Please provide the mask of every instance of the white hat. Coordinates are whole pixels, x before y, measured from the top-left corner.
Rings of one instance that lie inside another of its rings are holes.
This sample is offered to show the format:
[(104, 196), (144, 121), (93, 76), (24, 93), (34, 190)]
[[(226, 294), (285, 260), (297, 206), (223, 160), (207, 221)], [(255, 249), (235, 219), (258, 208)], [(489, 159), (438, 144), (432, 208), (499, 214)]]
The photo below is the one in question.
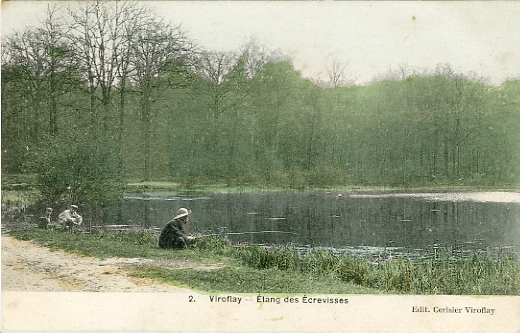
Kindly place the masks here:
[(79, 207), (75, 205), (71, 205), (70, 207), (77, 210), (78, 208)]
[(192, 211), (185, 208), (180, 208), (179, 210), (178, 208), (177, 214), (174, 218), (174, 220), (179, 218), (182, 217), (189, 215), (191, 212)]

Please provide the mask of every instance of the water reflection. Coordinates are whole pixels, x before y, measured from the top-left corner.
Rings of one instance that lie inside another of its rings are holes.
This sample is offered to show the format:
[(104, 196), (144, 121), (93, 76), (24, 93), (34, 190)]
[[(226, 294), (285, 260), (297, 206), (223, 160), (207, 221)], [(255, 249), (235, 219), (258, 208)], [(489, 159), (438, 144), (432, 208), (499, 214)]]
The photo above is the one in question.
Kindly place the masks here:
[(488, 253), (496, 252), (516, 254), (520, 247), (520, 204), (515, 202), (480, 202), (468, 200), (450, 201), (428, 196), (367, 196), (339, 195), (332, 193), (278, 193), (236, 194), (216, 193), (207, 196), (153, 195), (126, 195), (122, 200), (119, 208), (106, 212), (113, 215), (108, 220), (119, 219), (121, 224), (137, 224), (146, 227), (154, 226), (161, 227), (171, 219), (179, 207), (187, 207), (193, 211), (189, 228), (193, 232), (224, 235), (234, 243), (289, 245), (304, 250), (310, 248), (331, 248), (352, 255), (363, 253), (367, 255), (417, 255), (427, 252), (446, 252), (456, 254), (484, 251)]

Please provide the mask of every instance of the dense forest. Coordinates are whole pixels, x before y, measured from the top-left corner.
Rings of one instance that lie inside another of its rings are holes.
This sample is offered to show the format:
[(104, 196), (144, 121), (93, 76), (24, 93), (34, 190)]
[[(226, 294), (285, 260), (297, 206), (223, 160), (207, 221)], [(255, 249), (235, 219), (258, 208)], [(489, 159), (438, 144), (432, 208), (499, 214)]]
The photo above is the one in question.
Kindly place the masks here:
[(520, 182), (520, 81), (508, 81), (492, 87), (454, 72), (446, 64), (423, 75), (408, 75), (396, 80), (382, 80), (366, 86), (343, 86), (338, 68), (330, 70), (331, 82), (318, 84), (302, 77), (292, 66), (290, 59), (279, 52), (268, 50), (253, 40), (234, 53), (204, 51), (189, 40), (181, 29), (166, 23), (152, 12), (136, 3), (116, 2), (88, 2), (66, 10), (50, 7), (41, 28), (30, 28), (3, 38), (1, 102), (2, 130), (2, 174), (37, 174), (42, 191), (48, 195), (105, 196), (120, 189), (126, 182), (158, 180), (179, 182), (188, 187), (198, 184), (218, 183), (228, 186), (251, 186), (293, 188), (348, 186), (432, 187), (448, 185), (494, 188), (517, 187)]

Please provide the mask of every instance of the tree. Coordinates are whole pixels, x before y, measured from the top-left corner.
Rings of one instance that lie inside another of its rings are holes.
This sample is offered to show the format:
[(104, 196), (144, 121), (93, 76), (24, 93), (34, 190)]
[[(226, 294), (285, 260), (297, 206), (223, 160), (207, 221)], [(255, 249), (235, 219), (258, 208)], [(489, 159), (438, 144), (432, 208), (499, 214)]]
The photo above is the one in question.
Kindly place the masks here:
[[(53, 198), (65, 195), (80, 199), (96, 205), (102, 205), (113, 199), (118, 199), (121, 194), (124, 173), (119, 163), (115, 144), (100, 137), (93, 137), (88, 133), (77, 133), (73, 134), (68, 131), (59, 136), (51, 138), (46, 147), (40, 147), (38, 164), (35, 168), (38, 174), (40, 189), (45, 196)], [(103, 145), (103, 149), (98, 148)]]
[(152, 165), (150, 152), (151, 146), (151, 142), (152, 104), (151, 95), (154, 89), (154, 83), (164, 72), (168, 63), (175, 61), (182, 61), (190, 56), (193, 47), (179, 27), (172, 27), (156, 17), (150, 17), (147, 21), (141, 22), (140, 27), (131, 38), (131, 51), (129, 57), (129, 63), (132, 68), (130, 76), (134, 81), (139, 94), (141, 120), (144, 146), (143, 148), (144, 170), (144, 180), (148, 182), (151, 178), (151, 169)]
[[(122, 78), (124, 80), (128, 74), (128, 53), (131, 46), (128, 39), (133, 37), (127, 34), (135, 32), (135, 26), (144, 24), (143, 18), (146, 14), (146, 9), (133, 2), (115, 1), (111, 2), (101, 1), (81, 3), (76, 6), (69, 6), (70, 26), (67, 36), (69, 40), (76, 65), (89, 92), (90, 98), (90, 106), (91, 122), (96, 130), (101, 119), (105, 130), (108, 129), (111, 113), (112, 92), (116, 82)], [(103, 111), (103, 116), (99, 118), (96, 100), (100, 100)], [(96, 95), (99, 87), (101, 96)]]
[[(3, 43), (3, 49), (7, 50), (3, 55), (3, 68), (11, 68), (22, 66), (32, 73), (32, 77), (27, 77), (26, 84), (32, 100), (32, 115), (33, 122), (30, 128), (31, 136), (35, 139), (39, 139), (41, 123), (39, 120), (42, 110), (48, 110), (48, 134), (56, 135), (58, 128), (57, 97), (66, 90), (66, 85), (70, 83), (67, 75), (62, 75), (71, 65), (71, 59), (68, 53), (69, 46), (65, 38), (63, 27), (59, 20), (58, 14), (60, 6), (47, 6), (47, 17), (43, 28), (28, 28), (22, 33), (16, 32), (11, 36), (7, 37)], [(47, 107), (43, 106), (46, 101)]]
[(123, 20), (120, 31), (122, 35), (122, 41), (120, 57), (119, 56), (120, 63), (117, 69), (117, 75), (119, 83), (119, 122), (118, 133), (119, 149), (122, 150), (124, 139), (125, 117), (126, 111), (126, 103), (128, 90), (128, 86), (133, 82), (131, 80), (134, 69), (131, 62), (132, 56), (134, 51), (133, 46), (134, 38), (142, 26), (142, 22), (147, 20), (152, 15), (146, 7), (140, 6), (132, 6), (127, 8), (127, 19)]
[(332, 61), (331, 67), (328, 69), (328, 73), (330, 84), (333, 87), (337, 87), (342, 86), (345, 82), (345, 69), (347, 65), (347, 64), (342, 63), (341, 61), (336, 58), (335, 57)]
[(73, 87), (77, 87), (72, 73), (67, 41), (64, 37), (64, 33), (59, 14), (60, 6), (47, 6), (47, 18), (40, 27), (31, 27), (6, 37), (2, 41), (2, 114), (4, 119), (8, 119), (9, 126), (3, 126), (2, 140), (8, 149), (4, 149), (3, 159), (11, 161), (7, 164), (20, 171), (25, 170), (25, 166), (40, 144), (44, 144), (45, 137), (57, 135), (61, 125), (58, 120), (60, 107), (58, 103), (59, 98), (64, 95)]
[(244, 76), (249, 80), (253, 78), (260, 69), (263, 66), (268, 63), (276, 63), (282, 61), (286, 61), (290, 63), (291, 59), (283, 54), (280, 50), (270, 50), (264, 45), (259, 42), (256, 38), (253, 37), (241, 47), (238, 52), (239, 56), (244, 62)]
[[(337, 158), (337, 148), (338, 126), (340, 122), (340, 117), (342, 114), (341, 109), (342, 111), (341, 98), (341, 89), (333, 89), (332, 92), (333, 96), (330, 97), (334, 102), (331, 107), (332, 119), (332, 136), (330, 139), (330, 161), (335, 161)], [(329, 85), (333, 88), (337, 88), (346, 84), (345, 73), (345, 69), (348, 63), (343, 63), (335, 57), (332, 61), (331, 67), (328, 70), (329, 81)]]
[(245, 169), (250, 165), (247, 157), (247, 149), (244, 149), (244, 143), (249, 142), (250, 138), (247, 110), (249, 97), (248, 83), (244, 74), (244, 60), (240, 59), (237, 65), (227, 76), (225, 80), (222, 84), (222, 90), (226, 92), (224, 101), (226, 106), (225, 111), (221, 116), (218, 123), (224, 125), (219, 128), (220, 138), (220, 150), (223, 156), (222, 161), (226, 166), (225, 170), (227, 186), (230, 186), (245, 173)]

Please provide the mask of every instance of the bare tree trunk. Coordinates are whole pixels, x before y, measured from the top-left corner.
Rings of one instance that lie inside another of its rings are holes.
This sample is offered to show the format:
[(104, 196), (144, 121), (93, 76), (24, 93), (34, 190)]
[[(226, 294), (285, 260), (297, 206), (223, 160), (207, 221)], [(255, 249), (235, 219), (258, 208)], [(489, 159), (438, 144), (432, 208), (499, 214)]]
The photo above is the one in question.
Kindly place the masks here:
[(144, 146), (143, 156), (144, 160), (144, 181), (151, 181), (151, 145), (150, 141), (151, 133), (151, 115), (150, 94), (151, 90), (150, 77), (142, 83), (141, 102), (141, 115), (142, 127)]

